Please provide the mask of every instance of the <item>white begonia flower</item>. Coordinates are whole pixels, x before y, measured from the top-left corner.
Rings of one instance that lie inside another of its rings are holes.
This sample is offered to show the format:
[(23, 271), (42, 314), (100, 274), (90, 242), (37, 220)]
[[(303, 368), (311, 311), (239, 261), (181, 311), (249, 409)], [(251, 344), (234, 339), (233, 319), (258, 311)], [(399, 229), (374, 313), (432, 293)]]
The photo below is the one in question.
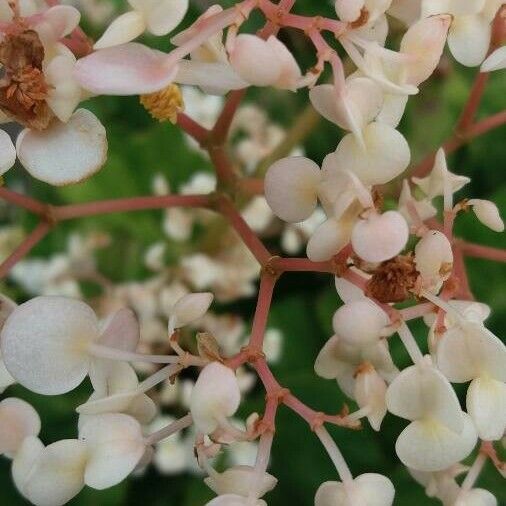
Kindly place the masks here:
[(351, 345), (358, 346), (365, 346), (375, 344), (383, 337), (388, 334), (387, 329), (390, 323), (388, 315), (375, 303), (371, 299), (365, 298), (344, 304), (335, 313), (332, 321), (334, 332)]
[(463, 320), (447, 330), (443, 335), (438, 343), (436, 356), (438, 367), (449, 380), (456, 383), (471, 381), (468, 389), (466, 401), (467, 409), (473, 420), (481, 440), (496, 440), (501, 439), (506, 428), (506, 346), (480, 323)]
[(359, 476), (352, 480), (352, 482), (344, 484), (340, 482), (326, 482), (321, 485), (318, 490), (315, 497), (315, 506), (392, 506), (395, 494), (395, 490), (391, 481), (383, 475), (372, 473), (367, 473)]
[(389, 411), (396, 415), (411, 421), (398, 437), (396, 444), (396, 452), (402, 462), (408, 467), (421, 471), (437, 471), (442, 470), (460, 461), (469, 455), (476, 443), (477, 435), (471, 419), (467, 414), (462, 412), (456, 395), (448, 381), (440, 372), (431, 365), (429, 356), (421, 362), (402, 371), (389, 386), (386, 396), (387, 407)]
[(128, 310), (123, 310), (115, 314), (105, 329), (101, 333), (97, 317), (93, 310), (83, 302), (58, 296), (40, 296), (20, 305), (12, 312), (4, 326), (0, 337), (2, 354), (7, 369), (18, 382), (32, 391), (46, 395), (54, 395), (67, 392), (78, 386), (90, 371), (98, 352), (92, 350), (94, 345), (109, 352), (116, 358), (118, 353), (125, 359), (124, 354), (131, 355), (137, 344), (139, 336), (135, 319)]
[(458, 495), (457, 499), (454, 504), (454, 506), (497, 506), (497, 500), (495, 496), (487, 490), (479, 488), (475, 488), (468, 491), (462, 492)]
[(314, 369), (317, 375), (326, 379), (335, 379), (343, 392), (349, 397), (355, 399), (356, 377), (356, 372), (362, 364), (367, 362), (373, 365), (375, 369), (385, 380), (390, 381), (397, 375), (398, 371), (392, 360), (386, 341), (381, 341), (374, 345), (370, 346), (361, 347), (350, 345), (339, 336), (335, 335), (329, 339), (320, 352), (315, 362)]
[(23, 400), (16, 398), (6, 398), (0, 402), (0, 453), (12, 458), (17, 453), (25, 438), (32, 436), (38, 436), (41, 428), (41, 422), (38, 414), (32, 406)]
[(234, 494), (228, 494), (224, 495), (221, 495), (215, 498), (208, 502), (205, 506), (267, 506), (266, 502), (260, 499), (255, 500)]
[(234, 371), (220, 363), (216, 362), (212, 362), (203, 368), (191, 393), (190, 408), (196, 427), (205, 434), (209, 434), (213, 432), (221, 426), (225, 427), (229, 425), (227, 419), (235, 414), (239, 406), (241, 397), (238, 381)]
[(146, 447), (140, 425), (134, 418), (124, 414), (105, 414), (92, 417), (82, 425), (79, 431), (79, 441), (85, 443), (87, 454), (86, 464), (84, 472), (84, 481), (90, 487), (100, 490), (116, 485), (129, 475), (136, 467), (145, 453)]
[(361, 219), (354, 225), (351, 237), (351, 242), (354, 252), (362, 259), (369, 262), (382, 262), (390, 259), (398, 255), (405, 247), (409, 238), (409, 227), (404, 217), (398, 211), (388, 211), (382, 214), (371, 212), (365, 219)]
[(266, 41), (257, 36), (249, 34), (241, 34), (236, 37), (230, 50), (230, 63), (239, 76), (250, 84), (258, 86), (271, 86), (282, 89), (296, 90), (302, 77), (301, 71), (293, 56), (286, 46), (274, 36), (270, 36)]
[(498, 208), (495, 203), (487, 200), (477, 199), (472, 199), (467, 201), (467, 205), (471, 206), (475, 214), (479, 221), (492, 230), (496, 232), (503, 232), (505, 227)]
[[(467, 320), (483, 323), (491, 314), (491, 309), (487, 304), (466, 300), (458, 300), (455, 299), (448, 301), (448, 304)], [(457, 324), (460, 320), (456, 317), (456, 313), (445, 312), (444, 325), (448, 329)], [(437, 317), (437, 312), (424, 315), (423, 319), (425, 324), (429, 327), (433, 326), (435, 324)]]
[(417, 271), (420, 273), (423, 288), (431, 291), (438, 292), (441, 287), (443, 282), (449, 278), (452, 272), (453, 260), (453, 254), (451, 244), (445, 235), (439, 231), (429, 230), (415, 246), (415, 256), (414, 258)]
[[(177, 75), (175, 81), (181, 84), (197, 85), (204, 93), (214, 95), (225, 95), (229, 90), (245, 88), (249, 84), (242, 79), (231, 66), (223, 41), (223, 32), (220, 31), (208, 39), (199, 47), (190, 53), (190, 60), (183, 60), (179, 62)], [(179, 47), (193, 38), (199, 31), (201, 24), (208, 18), (223, 11), (221, 5), (213, 5), (199, 17), (192, 26), (173, 37), (170, 42)], [(185, 99), (185, 103), (192, 107), (192, 102)]]
[(359, 407), (367, 417), (371, 426), (375, 431), (379, 431), (383, 420), (387, 412), (386, 401), (386, 397), (387, 385), (385, 381), (371, 364), (366, 364), (362, 367), (359, 367), (356, 377), (355, 385), (354, 396)]
[(93, 113), (84, 109), (79, 109), (72, 114), (67, 123), (56, 122), (48, 129), (41, 131), (26, 129), (19, 134), (16, 143), (16, 151), (22, 165), (32, 176), (47, 183), (58, 186), (72, 184), (85, 180), (101, 169), (106, 160), (107, 152), (107, 141), (105, 129)]
[(37, 506), (63, 506), (81, 491), (84, 486), (84, 475), (88, 457), (88, 448), (84, 442), (74, 439), (62, 440), (45, 447), (37, 437), (30, 437), (25, 439), (13, 462), (12, 471), (14, 481), (20, 493), (33, 504)]
[(205, 292), (201, 293), (194, 293), (186, 294), (177, 301), (172, 308), (169, 313), (170, 314), (168, 328), (169, 326), (169, 335), (173, 334), (174, 330), (185, 326), (203, 317), (208, 310), (214, 298), (213, 294), (209, 292)]
[(432, 203), (430, 199), (426, 198), (419, 200), (415, 199), (412, 195), (409, 183), (407, 179), (403, 180), (402, 188), (398, 203), (398, 210), (406, 220), (409, 225), (413, 225), (413, 217), (409, 210), (411, 205), (422, 222), (437, 215), (437, 210)]
[(109, 26), (99, 40), (95, 43), (94, 48), (99, 49), (122, 44), (129, 42), (138, 37), (143, 33), (147, 31), (156, 36), (161, 36), (166, 35), (178, 26), (183, 19), (188, 9), (189, 4), (189, 0), (127, 0), (133, 10), (123, 14), (114, 20)]
[[(238, 465), (228, 469), (220, 474), (211, 468), (208, 470), (211, 472), (210, 476), (204, 479), (205, 484), (218, 495), (233, 494), (247, 498), (253, 486), (257, 485), (256, 481), (258, 477), (255, 473), (255, 468), (247, 465)], [(268, 473), (264, 473), (260, 483), (257, 487), (257, 499), (260, 498), (270, 491), (274, 489), (278, 480), (273, 476)]]
[(441, 147), (437, 152), (434, 165), (429, 175), (423, 178), (412, 177), (412, 180), (430, 199), (444, 195), (446, 185), (449, 189), (453, 193), (458, 191), (470, 182), (470, 178), (454, 174), (448, 171), (445, 153)]
[(460, 63), (466, 66), (473, 67), (481, 64), (485, 58), (489, 47), (492, 29), (491, 24), (502, 3), (495, 0), (476, 0), (472, 1), (452, 0), (422, 0), (422, 16), (429, 16), (442, 13), (452, 14), (453, 18), (448, 35), (448, 46), (455, 59)]
[(503, 47), (498, 48), (489, 55), (481, 65), (481, 72), (489, 72), (506, 68), (506, 46), (501, 46)]

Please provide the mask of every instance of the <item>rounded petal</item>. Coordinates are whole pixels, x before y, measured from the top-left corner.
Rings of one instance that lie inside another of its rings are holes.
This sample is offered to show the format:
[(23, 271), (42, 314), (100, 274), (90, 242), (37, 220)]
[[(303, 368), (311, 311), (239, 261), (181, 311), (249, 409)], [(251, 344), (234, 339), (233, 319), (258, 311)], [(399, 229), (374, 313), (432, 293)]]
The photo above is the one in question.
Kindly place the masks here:
[(34, 27), (42, 41), (48, 45), (54, 44), (62, 38), (71, 33), (79, 24), (81, 15), (79, 11), (74, 7), (66, 5), (56, 5), (44, 11), (40, 17), (36, 19), (36, 23)]
[(14, 483), (21, 494), (24, 494), (25, 485), (36, 465), (45, 447), (38, 437), (30, 436), (25, 438), (15, 456), (12, 463), (12, 475)]
[(25, 479), (25, 483), (21, 491), (24, 496), (37, 506), (61, 506), (67, 503), (80, 492), (84, 485), (84, 471), (87, 455), (86, 445), (78, 440), (62, 440), (48, 446), (41, 451), (31, 472)]
[(2, 175), (8, 171), (14, 164), (16, 160), (16, 151), (13, 143), (9, 135), (4, 131), (0, 129), (0, 175)]
[(386, 477), (382, 475), (374, 473), (366, 473), (357, 477), (354, 481), (359, 491), (360, 496), (363, 502), (364, 506), (390, 506), (393, 504), (395, 493), (394, 487), (391, 481)]
[(390, 259), (398, 255), (404, 248), (409, 238), (409, 227), (404, 217), (398, 211), (388, 211), (382, 214), (373, 213), (366, 218), (358, 221), (354, 226), (351, 237), (351, 241), (354, 252), (362, 259), (369, 262), (382, 262)]
[(301, 71), (295, 59), (292, 54), (285, 45), (274, 36), (270, 36), (266, 42), (271, 48), (276, 56), (280, 69), (280, 74), (277, 80), (274, 84), (278, 88), (291, 90), (294, 91), (297, 87), (298, 82), (302, 77)]
[(67, 392), (79, 385), (88, 373), (89, 363), (87, 345), (98, 337), (98, 325), (95, 313), (88, 305), (77, 300), (55, 296), (44, 296), (35, 298), (17, 307), (12, 313), (5, 324), (1, 334), (1, 343), (2, 355), (7, 369), (18, 382), (34, 392), (46, 395), (54, 395)]
[(14, 455), (18, 450), (25, 438), (32, 436), (38, 436), (41, 427), (41, 423), (39, 415), (31, 405), (21, 399), (15, 398), (7, 398), (0, 402), (0, 454)]
[(387, 388), (385, 380), (373, 369), (360, 372), (356, 375), (355, 390), (355, 398), (360, 408), (368, 407), (370, 410), (367, 417), (371, 426), (375, 431), (379, 431), (381, 426), (382, 421), (387, 412), (385, 397)]
[(268, 169), (265, 179), (265, 196), (270, 207), (277, 216), (288, 222), (300, 222), (309, 217), (315, 209), (317, 204), (317, 191), (321, 178), (321, 173), (317, 164), (308, 158), (300, 157), (288, 157), (277, 161)]
[(101, 345), (126, 351), (134, 351), (137, 347), (140, 337), (140, 331), (138, 319), (133, 311), (128, 308), (121, 308), (112, 315), (106, 322), (99, 340)]
[(258, 500), (254, 502), (250, 499), (246, 497), (233, 494), (225, 494), (217, 497), (208, 502), (205, 506), (267, 506), (264, 500)]
[(236, 494), (242, 496), (247, 497), (252, 486), (257, 486), (258, 493), (258, 497), (261, 497), (273, 489), (276, 485), (278, 480), (273, 476), (265, 472), (260, 484), (255, 483), (256, 477), (254, 467), (242, 465), (238, 465), (228, 469), (222, 473), (218, 473), (205, 479), (205, 483), (218, 495), (231, 494)]
[(463, 422), (461, 409), (457, 396), (446, 378), (436, 368), (424, 363), (405, 368), (393, 381), (388, 388), (386, 396), (386, 402), (388, 410), (395, 415), (411, 420), (431, 419), (438, 423), (443, 424), (450, 429), (458, 433), (462, 430)]
[(489, 55), (486, 59), (481, 66), (481, 72), (488, 72), (492, 71), (499, 70), (506, 68), (506, 46), (502, 46)]
[(98, 39), (94, 45), (94, 49), (102, 49), (127, 43), (139, 37), (146, 30), (146, 23), (143, 15), (136, 11), (131, 11), (121, 15), (110, 24), (102, 36)]
[(466, 402), (467, 410), (475, 425), (479, 436), (482, 440), (489, 441), (500, 440), (503, 436), (506, 429), (506, 384), (488, 377), (474, 379), (468, 388)]
[(49, 128), (43, 131), (37, 131), (26, 129), (18, 136), (16, 146), (19, 159), (23, 166), (34, 177), (49, 184), (60, 186), (80, 182), (88, 178), (101, 169), (107, 158), (107, 142), (105, 129), (93, 113), (84, 109), (79, 109), (71, 117), (67, 123), (54, 122)]
[(267, 86), (272, 85), (277, 82), (281, 75), (282, 69), (276, 53), (271, 45), (259, 37), (249, 34), (241, 34), (236, 37), (233, 49), (230, 55), (230, 62), (238, 74), (247, 82), (253, 85), (260, 86)]
[(353, 134), (346, 135), (339, 144), (335, 153), (337, 165), (348, 169), (355, 173), (365, 185), (386, 184), (404, 171), (410, 162), (410, 149), (404, 137), (396, 130), (385, 124), (374, 122), (364, 128), (363, 132), (364, 148)]
[(346, 359), (342, 352), (343, 345), (342, 340), (339, 336), (334, 335), (326, 342), (318, 355), (314, 365), (315, 373), (319, 376), (326, 379), (334, 379), (342, 372), (343, 362)]
[[(335, 280), (335, 284), (336, 290), (339, 296), (344, 303), (347, 303), (355, 301), (364, 299), (365, 297), (364, 291), (353, 283), (344, 278), (337, 277), (336, 275)], [(352, 270), (356, 270), (356, 268), (352, 267)]]
[(134, 418), (123, 414), (105, 414), (92, 417), (80, 428), (79, 439), (87, 444), (88, 454), (84, 478), (86, 484), (93, 488), (101, 490), (116, 485), (125, 479), (135, 468), (145, 452), (145, 446), (140, 425)]
[(219, 425), (221, 419), (232, 416), (235, 413), (239, 406), (241, 396), (237, 378), (234, 372), (229, 368), (217, 362), (212, 362), (201, 371), (191, 394), (190, 405), (191, 412), (196, 426), (198, 430), (206, 434), (212, 433)]
[(380, 123), (387, 124), (393, 128), (397, 128), (403, 116), (409, 97), (405, 95), (385, 94), (384, 96), (383, 105), (376, 119)]
[(152, 93), (160, 90), (172, 83), (177, 73), (177, 65), (173, 64), (166, 54), (149, 48), (141, 44), (135, 43), (130, 43), (100, 50), (81, 59), (76, 63), (75, 72), (76, 79), (83, 88), (95, 94), (116, 95), (135, 95)]
[(450, 50), (457, 61), (466, 66), (472, 67), (480, 65), (485, 58), (489, 47), (491, 34), (491, 27), (489, 22), (480, 15), (471, 15), (467, 16), (459, 16), (454, 19), (448, 35), (448, 43)]
[(351, 235), (351, 224), (346, 220), (340, 220), (332, 218), (319, 225), (310, 239), (307, 245), (307, 255), (309, 259), (315, 262), (329, 260), (338, 253), (349, 243)]
[(379, 341), (385, 328), (390, 322), (388, 315), (376, 304), (371, 299), (363, 298), (365, 299), (355, 301), (345, 304), (338, 309), (334, 315), (332, 322), (335, 333), (348, 343), (357, 346), (363, 346), (373, 344)]
[(476, 430), (469, 416), (463, 412), (464, 425), (460, 434), (452, 431), (442, 424), (433, 420), (415, 421), (408, 425), (399, 436), (396, 443), (396, 451), (402, 463), (409, 467), (419, 471), (435, 472), (445, 469), (467, 457), (473, 449), (477, 440)]
[(347, 502), (347, 495), (344, 488), (343, 484), (339, 482), (324, 482), (319, 488), (316, 494), (315, 499), (315, 506), (346, 506)]
[(130, 4), (135, 8), (143, 12), (146, 22), (148, 30), (154, 35), (158, 36), (162, 36), (167, 34), (177, 27), (181, 22), (186, 14), (189, 4), (189, 0), (130, 0)]
[(353, 22), (359, 18), (363, 7), (364, 9), (365, 0), (335, 0), (335, 7), (336, 13), (340, 20), (347, 22)]
[(453, 262), (453, 254), (451, 245), (446, 236), (441, 232), (434, 230), (427, 232), (417, 244), (415, 248), (415, 260), (416, 268), (422, 278), (424, 286), (428, 289), (438, 286), (451, 275)]
[(458, 506), (497, 506), (497, 500), (493, 494), (486, 490), (478, 488), (474, 488), (464, 493), (461, 493), (458, 497)]

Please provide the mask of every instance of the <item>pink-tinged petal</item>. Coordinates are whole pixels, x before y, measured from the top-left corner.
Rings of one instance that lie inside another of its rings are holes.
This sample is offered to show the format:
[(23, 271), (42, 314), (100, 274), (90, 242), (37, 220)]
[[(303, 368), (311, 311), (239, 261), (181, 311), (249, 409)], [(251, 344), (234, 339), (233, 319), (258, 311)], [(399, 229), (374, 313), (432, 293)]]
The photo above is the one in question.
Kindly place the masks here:
[(107, 153), (107, 142), (105, 129), (98, 119), (89, 111), (80, 109), (75, 112), (67, 123), (54, 122), (49, 128), (41, 132), (26, 129), (17, 137), (16, 148), (20, 162), (33, 177), (53, 185), (60, 186), (79, 182), (88, 178), (99, 170), (105, 164)]
[(99, 39), (94, 45), (94, 49), (102, 49), (127, 43), (137, 38), (145, 31), (146, 27), (144, 17), (138, 11), (131, 11), (121, 15), (113, 21)]
[(496, 70), (505, 69), (506, 67), (506, 46), (502, 46), (494, 51), (483, 63), (481, 67), (481, 72), (488, 72)]
[(165, 54), (138, 43), (129, 43), (122, 45), (100, 50), (78, 61), (75, 70), (75, 76), (82, 87), (95, 94), (114, 95), (132, 95), (152, 93), (164, 88), (173, 82), (178, 70), (177, 66), (172, 63)]
[(180, 24), (187, 12), (189, 4), (189, 0), (129, 0), (129, 3), (136, 9), (142, 12), (146, 21), (148, 30), (153, 34), (159, 36), (165, 35), (172, 31)]
[(55, 43), (60, 39), (71, 33), (79, 24), (81, 15), (77, 9), (71, 6), (61, 5), (57, 5), (45, 11), (34, 27), (44, 43)]
[(10, 169), (14, 165), (16, 158), (16, 151), (12, 141), (9, 135), (4, 131), (0, 129), (0, 175), (2, 175)]

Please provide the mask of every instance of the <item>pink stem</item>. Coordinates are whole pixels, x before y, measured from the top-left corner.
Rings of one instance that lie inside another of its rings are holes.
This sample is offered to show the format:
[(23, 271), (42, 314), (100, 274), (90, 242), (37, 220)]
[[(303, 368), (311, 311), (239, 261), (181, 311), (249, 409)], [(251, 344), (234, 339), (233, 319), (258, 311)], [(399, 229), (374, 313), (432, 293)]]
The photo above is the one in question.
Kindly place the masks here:
[(284, 272), (311, 272), (334, 273), (334, 269), (331, 262), (313, 262), (306, 258), (275, 258), (272, 262), (273, 267)]
[(245, 178), (240, 180), (239, 180), (237, 184), (237, 188), (244, 193), (248, 195), (264, 195), (264, 180), (260, 178)]
[(249, 343), (250, 350), (261, 350), (263, 347), (263, 342), (273, 295), (273, 291), (276, 283), (277, 278), (268, 272), (264, 272), (261, 277), (256, 309), (252, 327), (251, 337)]
[(15, 205), (23, 208), (36, 214), (43, 215), (47, 212), (49, 206), (37, 200), (27, 196), (18, 193), (8, 189), (6, 187), (0, 186), (0, 198)]
[(207, 195), (169, 195), (167, 196), (149, 196), (100, 201), (81, 204), (61, 206), (54, 208), (53, 215), (56, 220), (66, 220), (81, 217), (102, 214), (143, 210), (162, 209), (170, 207), (177, 207), (205, 208), (210, 206), (210, 197)]
[(457, 241), (458, 246), (464, 255), (472, 257), (481, 258), (499, 262), (506, 262), (506, 250), (485, 246), (480, 245), (463, 241)]
[(240, 104), (246, 93), (245, 88), (240, 90), (232, 91), (228, 96), (222, 111), (212, 130), (212, 135), (213, 141), (217, 144), (221, 144), (225, 142), (229, 133), (231, 125), (235, 116), (236, 112), (240, 105)]
[(224, 147), (220, 145), (210, 146), (209, 145), (208, 152), (215, 169), (218, 181), (224, 185), (235, 188), (238, 177), (227, 155)]
[(210, 132), (190, 117), (183, 113), (179, 113), (177, 117), (177, 122), (178, 126), (186, 132), (190, 136), (197, 141), (201, 145), (205, 143), (209, 136)]
[(403, 309), (399, 311), (403, 320), (406, 321), (416, 319), (435, 312), (437, 309), (432, 303), (428, 302), (427, 303), (423, 303)]
[(4, 277), (8, 274), (15, 264), (25, 257), (44, 237), (47, 234), (51, 227), (49, 223), (42, 220), (23, 241), (9, 257), (0, 264), (0, 278)]

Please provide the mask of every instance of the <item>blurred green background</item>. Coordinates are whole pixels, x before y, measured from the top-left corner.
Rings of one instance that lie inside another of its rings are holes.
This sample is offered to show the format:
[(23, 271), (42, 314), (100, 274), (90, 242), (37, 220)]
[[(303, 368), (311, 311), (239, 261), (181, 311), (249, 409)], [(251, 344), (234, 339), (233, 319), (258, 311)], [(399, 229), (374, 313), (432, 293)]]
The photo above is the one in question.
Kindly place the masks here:
[[(48, 202), (59, 204), (150, 194), (153, 176), (161, 171), (175, 190), (195, 172), (211, 169), (208, 161), (188, 146), (177, 127), (153, 121), (139, 104), (137, 98), (98, 98), (85, 105), (94, 111), (108, 129), (109, 159), (106, 167), (89, 181), (75, 186), (59, 189), (34, 181), (19, 167), (7, 175), (6, 184)], [(329, 275), (292, 274), (282, 277), (275, 292), (275, 299), (269, 323), (282, 330), (285, 337), (282, 359), (273, 369), (280, 382), (317, 410), (337, 412), (346, 401), (334, 382), (317, 378), (313, 372), (314, 359), (331, 332), (331, 316), (340, 303)], [(161, 212), (144, 212), (126, 215), (110, 215), (63, 223), (39, 244), (32, 254), (42, 256), (63, 250), (70, 232), (100, 230), (112, 235), (113, 243), (98, 254), (100, 270), (114, 281), (141, 279), (149, 275), (142, 261), (146, 248), (161, 237)], [(278, 487), (266, 497), (270, 506), (313, 504), (314, 492), (323, 481), (336, 479), (335, 471), (318, 441), (303, 422), (286, 409), (281, 408), (277, 419), (278, 429), (274, 445), (271, 471), (279, 480)], [(439, 69), (417, 96), (411, 99), (400, 129), (410, 144), (414, 161), (420, 159), (450, 135), (469, 90), (475, 71), (462, 67), (445, 54)], [(379, 472), (391, 477), (396, 487), (395, 505), (430, 505), (439, 503), (428, 498), (398, 462), (394, 452), (394, 440), (406, 424), (399, 419), (387, 414), (380, 434), (372, 432), (367, 423), (362, 431), (331, 430), (354, 473)], [(99, 492), (86, 488), (70, 505), (129, 505), (200, 506), (213, 496), (200, 478), (190, 475), (163, 477), (151, 467), (143, 477), (131, 479), (110, 490)], [(502, 128), (481, 137), (448, 158), (451, 170), (472, 178), (472, 183), (461, 192), (461, 196), (493, 199), (504, 212), (506, 204), (505, 153), (506, 129)], [(75, 435), (76, 416), (73, 409), (88, 396), (86, 384), (76, 392), (62, 397), (41, 397), (30, 394), (18, 386), (12, 387), (5, 394), (21, 397), (33, 403), (43, 419), (42, 439), (47, 442)], [(490, 305), (494, 311), (487, 324), (499, 336), (506, 325), (505, 266), (481, 260), (468, 260), (471, 287), (477, 299)], [(291, 93), (251, 88), (245, 102), (254, 102), (278, 123), (288, 129), (307, 104), (307, 92)], [(339, 129), (322, 120), (302, 142), (307, 155), (319, 162), (336, 146), (341, 134)], [(458, 218), (457, 235), (474, 242), (497, 247), (506, 247), (505, 235), (492, 233), (469, 214)], [(482, 118), (506, 107), (506, 78), (503, 71), (492, 74), (479, 114)], [(0, 505), (11, 506), (25, 504), (12, 486), (8, 461), (0, 458)], [(313, 64), (311, 47), (300, 33), (282, 30), (280, 37), (294, 52), (303, 66)], [(494, 493), (500, 504), (506, 504), (506, 488), (499, 474), (488, 464), (478, 483)], [(330, 2), (298, 0), (296, 9), (298, 13), (334, 15)], [(241, 406), (243, 414), (262, 409), (263, 391), (258, 385)], [(220, 309), (240, 313), (250, 322), (256, 300), (250, 298)], [(22, 223), (27, 230), (34, 226), (34, 218), (18, 210), (11, 210), (6, 220)], [(391, 348), (399, 367), (410, 362), (396, 337), (391, 340)], [(195, 0), (185, 22), (189, 23), (208, 4)], [(8, 281), (3, 288), (20, 300), (27, 297)], [(425, 346), (426, 328), (422, 325), (413, 325), (421, 346)], [(166, 41), (147, 39), (147, 43), (165, 49), (170, 47)], [(279, 249), (277, 240), (268, 242), (274, 253)], [(91, 33), (98, 34), (101, 30), (89, 25)], [(261, 19), (254, 19), (250, 26), (259, 25)], [(220, 2), (224, 7), (234, 2)]]

